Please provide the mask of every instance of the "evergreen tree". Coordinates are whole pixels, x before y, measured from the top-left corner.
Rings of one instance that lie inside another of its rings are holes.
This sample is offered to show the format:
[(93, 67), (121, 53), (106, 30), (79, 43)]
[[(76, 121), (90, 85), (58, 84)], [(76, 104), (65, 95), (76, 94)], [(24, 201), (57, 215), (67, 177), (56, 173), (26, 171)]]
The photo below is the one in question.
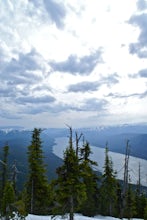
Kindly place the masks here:
[(8, 161), (9, 147), (7, 144), (5, 147), (4, 145), (3, 152), (3, 156), (2, 171), (2, 193), (4, 189), (7, 181), (8, 181)]
[(75, 150), (73, 146), (72, 139), (72, 129), (70, 128), (69, 146), (66, 149), (64, 153), (63, 165), (58, 168), (57, 170), (57, 174), (58, 176), (56, 181), (55, 182), (55, 206), (53, 210), (54, 214), (59, 214), (64, 215), (69, 212), (70, 217), (69, 215), (70, 220), (74, 220), (74, 212), (79, 209), (79, 207), (85, 199), (86, 198), (85, 187), (85, 186), (82, 181), (82, 174), (81, 165), (79, 164), (79, 160)]
[(101, 214), (106, 215), (113, 216), (116, 214), (116, 210), (117, 194), (117, 182), (115, 176), (115, 174), (113, 170), (113, 166), (112, 161), (109, 156), (108, 153), (108, 148), (106, 145), (105, 152), (105, 158), (104, 171), (102, 177), (102, 181), (100, 189), (100, 206)]
[(121, 214), (122, 208), (122, 202), (123, 204), (122, 197), (122, 186), (120, 182), (118, 180), (117, 185), (117, 194), (116, 209), (116, 216), (114, 217), (117, 217), (121, 219), (122, 218)]
[(41, 129), (39, 129), (35, 128), (33, 131), (31, 144), (28, 148), (28, 161), (29, 169), (28, 180), (26, 184), (27, 200), (26, 199), (27, 208), (28, 212), (34, 214), (44, 214), (48, 213), (49, 200), (48, 195), (49, 197), (49, 187), (46, 175), (46, 170), (43, 159), (43, 155), (42, 144), (40, 136), (41, 132)]
[(145, 208), (147, 204), (147, 202), (146, 197), (144, 192), (142, 192), (141, 183), (141, 166), (139, 161), (138, 177), (137, 186), (135, 193), (135, 199), (136, 213), (135, 217), (138, 218), (144, 218), (144, 214)]
[(97, 163), (91, 160), (90, 159), (90, 154), (92, 153), (90, 147), (89, 143), (86, 141), (87, 142), (83, 143), (83, 147), (81, 149), (81, 156), (80, 160), (83, 162), (81, 162), (83, 175), (83, 183), (85, 184), (86, 190), (86, 200), (84, 201), (80, 210), (81, 211), (83, 215), (90, 216), (95, 216), (93, 215), (97, 214), (98, 208), (98, 178), (95, 172), (93, 171), (92, 166), (97, 166)]
[(144, 220), (147, 220), (147, 206), (146, 204), (144, 211)]
[(7, 182), (5, 185), (3, 193), (2, 206), (2, 216), (4, 216), (6, 220), (9, 219), (9, 216), (12, 216), (13, 212), (13, 204), (15, 200), (15, 196), (14, 189), (11, 183), (12, 182)]
[(135, 200), (136, 212), (135, 217), (138, 218), (144, 218), (144, 211), (147, 204), (147, 200), (145, 194), (143, 193), (138, 194), (138, 192), (136, 192), (135, 195)]
[(131, 186), (131, 184), (129, 184), (128, 187), (128, 189), (126, 193), (126, 202), (124, 210), (124, 217), (129, 218), (127, 219), (132, 219), (136, 213), (135, 200), (135, 194), (132, 189)]
[(8, 160), (9, 150), (9, 146), (7, 145), (6, 144), (3, 148), (3, 160), (2, 158), (0, 165), (1, 163), (1, 174), (2, 178), (1, 176), (0, 192), (0, 211), (2, 208), (2, 206), (1, 206), (3, 198), (4, 191), (6, 184), (8, 181)]
[[(20, 219), (24, 220), (27, 214), (25, 204), (23, 200), (22, 199), (18, 199), (18, 200), (14, 202), (13, 207), (13, 209), (15, 213), (14, 219)], [(18, 218), (15, 217), (16, 215), (17, 217)]]

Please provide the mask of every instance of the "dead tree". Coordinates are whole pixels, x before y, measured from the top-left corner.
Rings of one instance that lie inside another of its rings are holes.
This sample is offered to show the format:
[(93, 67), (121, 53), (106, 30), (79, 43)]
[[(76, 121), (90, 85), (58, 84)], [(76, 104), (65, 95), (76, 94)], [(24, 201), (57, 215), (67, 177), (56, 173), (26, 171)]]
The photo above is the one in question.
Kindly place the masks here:
[(79, 142), (82, 136), (83, 136), (82, 132), (78, 137), (78, 133), (76, 132), (75, 131), (76, 141), (76, 155), (78, 158), (79, 146)]
[(122, 197), (121, 201), (122, 199), (121, 210), (120, 217), (123, 218), (125, 205), (126, 205), (126, 196), (128, 188), (128, 184), (129, 180), (128, 182), (129, 176), (129, 168), (128, 170), (129, 161), (130, 151), (129, 140), (127, 140), (126, 147), (125, 157), (124, 172), (123, 186), (122, 191)]
[(138, 177), (137, 186), (137, 192), (139, 196), (141, 193), (141, 166), (139, 161), (138, 173)]

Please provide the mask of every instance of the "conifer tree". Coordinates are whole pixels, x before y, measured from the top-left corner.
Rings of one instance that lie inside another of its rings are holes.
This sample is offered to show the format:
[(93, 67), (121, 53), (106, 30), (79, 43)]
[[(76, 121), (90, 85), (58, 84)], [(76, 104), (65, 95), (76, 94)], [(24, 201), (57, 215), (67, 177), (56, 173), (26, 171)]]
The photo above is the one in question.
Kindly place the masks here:
[(101, 214), (105, 215), (109, 215), (110, 216), (115, 215), (116, 211), (117, 193), (117, 182), (115, 176), (115, 174), (113, 170), (113, 164), (111, 159), (108, 154), (108, 148), (106, 145), (105, 152), (105, 158), (104, 171), (102, 177), (102, 184), (100, 190), (100, 204)]
[(7, 182), (8, 182), (8, 160), (9, 150), (9, 146), (6, 144), (3, 148), (3, 158), (0, 162), (1, 168), (1, 177), (0, 192), (0, 211), (2, 208), (2, 204), (1, 206), (3, 198), (4, 190), (5, 187)]
[(91, 152), (92, 154), (89, 143), (86, 141), (87, 142), (83, 142), (83, 146), (81, 149), (81, 157), (80, 159), (82, 168), (83, 176), (83, 183), (85, 184), (86, 190), (86, 199), (83, 203), (81, 209), (82, 214), (88, 216), (94, 216), (96, 213), (97, 215), (98, 207), (98, 178), (96, 174), (93, 170), (93, 166), (97, 166), (97, 164), (96, 162), (91, 160), (90, 158)]
[(116, 210), (116, 214), (115, 217), (117, 217), (121, 219), (122, 218), (121, 214), (123, 213), (121, 213), (122, 207), (122, 186), (120, 182), (121, 181), (117, 181), (117, 191), (116, 189), (117, 193)]
[(8, 160), (9, 150), (9, 146), (7, 145), (5, 145), (3, 149), (3, 156), (2, 171), (2, 193), (4, 189), (7, 181), (8, 181)]
[(146, 204), (144, 211), (144, 220), (147, 220), (147, 206)]
[(146, 196), (143, 192), (139, 194), (138, 193), (137, 191), (135, 194), (135, 202), (136, 212), (135, 217), (138, 218), (144, 218), (144, 214), (145, 208), (147, 204), (147, 200)]
[(41, 131), (41, 129), (39, 129), (35, 128), (33, 131), (31, 144), (28, 148), (28, 164), (29, 168), (28, 179), (26, 184), (27, 200), (26, 200), (28, 212), (34, 214), (44, 214), (48, 213), (49, 197), (48, 199), (49, 191), (49, 187), (46, 174), (46, 168), (44, 163), (43, 158), (42, 142), (40, 137)]
[(9, 219), (9, 216), (12, 216), (13, 212), (13, 204), (15, 200), (15, 194), (13, 186), (11, 183), (12, 182), (6, 182), (3, 193), (2, 204), (2, 216), (4, 216), (6, 220)]
[(135, 194), (132, 189), (131, 186), (131, 184), (128, 184), (128, 189), (126, 193), (126, 202), (124, 210), (124, 217), (129, 218), (127, 219), (132, 219), (136, 213), (135, 200)]
[(72, 135), (72, 129), (70, 128), (69, 146), (66, 149), (64, 153), (63, 164), (63, 165), (58, 168), (57, 171), (57, 175), (58, 175), (57, 179), (55, 183), (55, 198), (56, 202), (55, 204), (54, 211), (53, 209), (54, 214), (59, 214), (64, 215), (69, 212), (69, 216), (70, 220), (74, 220), (74, 213), (79, 207), (85, 199), (86, 198), (85, 187), (85, 186), (82, 181), (82, 176), (81, 165), (79, 164), (79, 160), (75, 150), (73, 146)]
[(141, 166), (139, 161), (138, 177), (137, 186), (135, 193), (135, 199), (136, 213), (135, 217), (138, 218), (144, 218), (144, 211), (147, 204), (147, 202), (145, 194), (142, 189), (141, 186)]

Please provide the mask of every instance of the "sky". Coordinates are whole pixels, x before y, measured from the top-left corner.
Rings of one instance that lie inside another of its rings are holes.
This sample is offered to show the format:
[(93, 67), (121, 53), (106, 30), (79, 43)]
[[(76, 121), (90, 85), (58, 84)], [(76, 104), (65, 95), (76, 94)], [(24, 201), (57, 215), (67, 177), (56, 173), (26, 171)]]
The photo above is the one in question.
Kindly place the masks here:
[(147, 11), (147, 0), (130, 0), (126, 1), (122, 0), (72, 0), (74, 1), (66, 0), (6, 0), (0, 2), (0, 114), (0, 126), (21, 126), (26, 128), (41, 127), (65, 127), (66, 124), (76, 127), (88, 127), (117, 125), (126, 124), (147, 123)]

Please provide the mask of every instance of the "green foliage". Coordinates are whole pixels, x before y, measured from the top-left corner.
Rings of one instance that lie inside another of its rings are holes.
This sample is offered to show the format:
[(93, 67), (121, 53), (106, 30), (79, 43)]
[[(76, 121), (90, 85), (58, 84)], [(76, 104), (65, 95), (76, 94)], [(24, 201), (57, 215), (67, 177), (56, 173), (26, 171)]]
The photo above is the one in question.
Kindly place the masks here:
[(147, 204), (147, 199), (144, 193), (139, 193), (141, 194), (136, 194), (135, 197), (135, 202), (136, 212), (135, 217), (138, 218), (144, 218), (144, 214), (145, 208)]
[(84, 215), (89, 216), (93, 216), (97, 213), (98, 209), (98, 204), (97, 206), (98, 200), (98, 178), (95, 172), (93, 171), (92, 166), (93, 165), (97, 166), (97, 163), (91, 160), (90, 159), (90, 154), (92, 153), (88, 142), (84, 143), (83, 142), (83, 146), (81, 149), (81, 156), (80, 160), (82, 169), (83, 178), (83, 182), (85, 186), (86, 194), (86, 199), (83, 203), (81, 207), (80, 212)]
[(97, 199), (98, 191), (98, 185), (97, 183), (98, 179), (92, 168), (93, 165), (97, 165), (98, 164), (90, 159), (91, 150), (88, 142), (84, 142), (82, 147), (80, 148), (77, 142), (75, 150), (72, 143), (72, 130), (70, 130), (69, 146), (65, 150), (64, 155), (63, 165), (57, 169), (58, 178), (55, 182), (55, 199), (54, 214), (60, 214), (64, 215), (67, 213), (71, 213), (70, 219), (74, 218), (72, 213), (77, 211), (82, 213), (88, 216), (94, 216), (97, 212), (97, 205), (98, 197)]
[(113, 170), (113, 165), (112, 161), (109, 156), (108, 153), (108, 147), (106, 147), (105, 150), (105, 157), (104, 172), (102, 176), (102, 181), (100, 189), (100, 206), (101, 214), (106, 215), (111, 215), (109, 216), (115, 215), (116, 211), (117, 197), (117, 182), (115, 176), (115, 174)]
[[(78, 136), (76, 132), (76, 147), (73, 146), (72, 133), (72, 129), (70, 128), (69, 144), (64, 153), (62, 165), (56, 169), (57, 179), (53, 180), (49, 185), (46, 174), (46, 167), (44, 163), (44, 159), (42, 147), (42, 142), (40, 138), (41, 130), (35, 128), (32, 133), (32, 140), (30, 146), (28, 146), (28, 178), (22, 193), (19, 194), (15, 194), (15, 182), (9, 182), (8, 167), (8, 161), (9, 147), (6, 145), (3, 149), (3, 157), (1, 160), (0, 169), (0, 214), (8, 219), (10, 217), (24, 219), (27, 214), (30, 213), (38, 215), (44, 215), (48, 214), (57, 215), (66, 215), (68, 212), (70, 216), (70, 220), (73, 220), (74, 212), (79, 212), (87, 216), (93, 216), (99, 214), (108, 215), (118, 217), (125, 217), (129, 219), (134, 217), (147, 219), (147, 200), (146, 195), (139, 192), (142, 190), (133, 191), (131, 185), (128, 185), (124, 195), (125, 201), (123, 204), (122, 190), (122, 186), (116, 179), (116, 175), (113, 169), (113, 163), (109, 155), (108, 147), (106, 145), (105, 154), (104, 170), (102, 174), (101, 179), (93, 169), (97, 164), (96, 162), (90, 159), (91, 153), (91, 149), (89, 143), (84, 141), (81, 147), (79, 141), (82, 135)], [(13, 217), (13, 212), (15, 212), (17, 216)], [(123, 208), (123, 215), (122, 212), (122, 206)]]
[(147, 206), (146, 204), (144, 211), (144, 220), (147, 220)]
[(66, 213), (70, 213), (70, 220), (73, 219), (74, 211), (75, 213), (79, 208), (82, 203), (86, 198), (86, 192), (85, 185), (82, 180), (83, 180), (82, 166), (79, 162), (79, 159), (75, 149), (73, 148), (72, 139), (72, 131), (70, 128), (70, 132), (69, 145), (66, 149), (64, 153), (63, 165), (58, 168), (57, 170), (57, 174), (58, 176), (56, 181), (55, 182), (55, 205), (53, 211), (54, 214), (60, 214), (65, 215)]
[(127, 191), (126, 194), (126, 202), (124, 212), (124, 217), (125, 217), (129, 219), (133, 218), (134, 215), (135, 217), (136, 212), (135, 199), (135, 195), (132, 189), (130, 183)]
[(13, 203), (13, 208), (16, 214), (19, 219), (25, 219), (25, 218), (27, 214), (24, 201), (21, 199), (22, 200), (17, 200), (17, 201)]
[(8, 161), (9, 147), (7, 144), (5, 147), (4, 145), (3, 152), (3, 161), (2, 176), (2, 190), (3, 192), (6, 183), (8, 179)]
[(97, 177), (95, 173), (90, 170), (89, 169), (89, 172), (87, 168), (88, 173), (87, 171), (87, 177), (84, 177), (83, 182), (85, 184), (86, 196), (86, 200), (84, 200), (80, 209), (80, 212), (84, 215), (89, 216), (93, 216), (97, 214), (98, 208), (98, 194), (99, 192), (97, 182)]
[(0, 164), (1, 166), (1, 174), (0, 189), (0, 210), (2, 210), (2, 206), (4, 191), (6, 184), (8, 181), (8, 160), (9, 150), (9, 146), (7, 145), (6, 144), (3, 148), (3, 159), (2, 159)]
[(120, 182), (118, 181), (117, 180), (117, 185), (116, 192), (117, 196), (116, 203), (116, 211), (114, 216), (120, 218), (122, 218), (122, 202), (123, 204), (122, 196), (122, 187)]
[(2, 208), (2, 216), (12, 216), (13, 210), (13, 204), (15, 200), (15, 195), (13, 187), (11, 183), (9, 182), (8, 181), (5, 185), (3, 193)]
[(43, 154), (41, 142), (40, 137), (41, 129), (39, 129), (35, 128), (32, 135), (32, 140), (31, 144), (28, 148), (28, 155), (29, 171), (28, 180), (26, 184), (26, 194), (27, 192), (26, 201), (27, 210), (29, 213), (36, 214), (44, 214), (48, 213), (49, 197), (49, 190), (48, 183), (46, 175), (46, 170), (43, 159)]
[(71, 211), (72, 208), (74, 210), (71, 212), (75, 212), (85, 198), (86, 197), (85, 190), (85, 186), (82, 182), (82, 175), (79, 164), (78, 158), (75, 151), (72, 147), (68, 147), (65, 152), (64, 155), (64, 161), (62, 166), (57, 169), (58, 178), (57, 179), (55, 183), (56, 184), (55, 191), (55, 195), (56, 205), (54, 211), (54, 213), (59, 213), (63, 215)]

